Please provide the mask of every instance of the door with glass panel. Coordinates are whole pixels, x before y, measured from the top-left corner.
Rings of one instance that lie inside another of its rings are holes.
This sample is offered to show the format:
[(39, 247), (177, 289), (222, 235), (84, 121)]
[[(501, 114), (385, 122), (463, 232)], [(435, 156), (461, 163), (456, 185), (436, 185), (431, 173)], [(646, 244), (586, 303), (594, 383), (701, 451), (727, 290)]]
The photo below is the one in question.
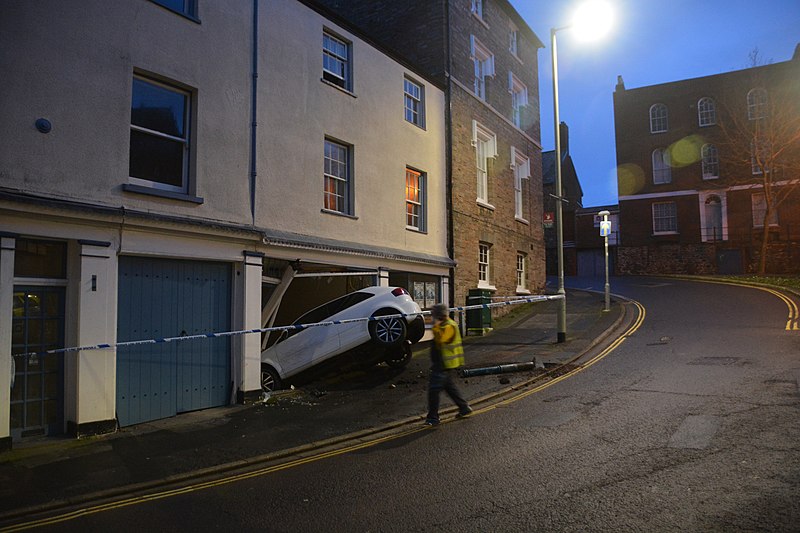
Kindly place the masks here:
[(12, 353), (14, 357), (14, 382), (11, 392), (11, 437), (17, 439), (31, 436), (63, 433), (63, 354), (41, 354), (45, 351), (64, 347), (64, 312), (65, 288), (58, 287), (15, 286), (14, 291), (12, 326)]

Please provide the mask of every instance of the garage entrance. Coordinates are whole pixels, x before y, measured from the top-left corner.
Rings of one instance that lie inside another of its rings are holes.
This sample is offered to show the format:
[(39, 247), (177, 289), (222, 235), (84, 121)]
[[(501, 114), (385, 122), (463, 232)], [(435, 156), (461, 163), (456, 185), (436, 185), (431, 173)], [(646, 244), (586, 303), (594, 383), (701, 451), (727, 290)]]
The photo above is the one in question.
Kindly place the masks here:
[[(158, 259), (122, 256), (119, 261), (118, 341), (124, 341), (183, 336), (231, 330), (231, 266), (224, 263)], [(117, 389), (116, 398), (117, 416), (121, 427), (172, 416), (179, 413), (229, 404), (231, 387), (230, 368), (230, 337), (124, 347), (117, 350)]]

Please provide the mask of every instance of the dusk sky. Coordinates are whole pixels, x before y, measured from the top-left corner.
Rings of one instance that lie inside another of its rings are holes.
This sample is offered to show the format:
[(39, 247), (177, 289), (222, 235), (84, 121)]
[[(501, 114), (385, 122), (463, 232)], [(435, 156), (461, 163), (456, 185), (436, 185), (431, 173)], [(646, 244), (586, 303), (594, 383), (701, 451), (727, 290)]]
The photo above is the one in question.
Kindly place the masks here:
[[(618, 75), (622, 75), (627, 89), (739, 70), (748, 66), (748, 55), (756, 47), (765, 62), (789, 61), (800, 38), (800, 0), (607, 0), (615, 9), (615, 26), (603, 40), (592, 43), (581, 43), (568, 29), (557, 33), (560, 117), (570, 127), (570, 150), (584, 193), (583, 206), (590, 207), (617, 203), (615, 139), (613, 113), (613, 93)], [(553, 150), (553, 112), (550, 28), (566, 26), (572, 17), (571, 10), (582, 0), (509, 0), (547, 47), (539, 51), (539, 84), (543, 151)]]

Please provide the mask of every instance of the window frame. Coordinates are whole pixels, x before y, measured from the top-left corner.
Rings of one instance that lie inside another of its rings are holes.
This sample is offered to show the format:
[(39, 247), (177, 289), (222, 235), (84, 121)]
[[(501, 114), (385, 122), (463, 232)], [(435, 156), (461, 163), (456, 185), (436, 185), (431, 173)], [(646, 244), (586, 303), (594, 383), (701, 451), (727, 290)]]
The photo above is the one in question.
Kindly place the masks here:
[[(332, 138), (326, 137), (324, 141), (323, 170), (323, 212), (349, 216), (354, 216), (353, 201), (353, 147)], [(345, 157), (344, 161), (328, 157), (328, 145), (341, 150)], [(344, 170), (345, 176), (343, 177), (332, 172), (326, 172), (327, 162), (335, 163)], [(340, 195), (338, 189), (329, 191), (328, 183), (342, 184), (344, 190)], [(338, 208), (339, 198), (343, 204), (341, 209)], [(332, 204), (330, 198), (334, 199)]]
[[(766, 197), (764, 192), (755, 192), (751, 194), (751, 211), (754, 228), (764, 228), (764, 216), (766, 212), (767, 205), (766, 204)], [(777, 209), (773, 209), (772, 218), (768, 221), (769, 227), (774, 227), (779, 226), (778, 212)], [(759, 216), (757, 221), (756, 217), (757, 212)]]
[(470, 36), (471, 43), (470, 52), (470, 56), (473, 61), (474, 70), (473, 89), (474, 94), (481, 100), (486, 101), (487, 92), (486, 91), (486, 77), (495, 77), (494, 55), (489, 48), (482, 43), (473, 35)]
[(664, 133), (668, 131), (669, 127), (669, 118), (668, 107), (662, 103), (656, 103), (651, 106), (649, 111), (650, 123), (650, 134)]
[(177, 9), (171, 5), (165, 0), (149, 0), (154, 3), (167, 10), (198, 23), (200, 22), (198, 15), (198, 0), (182, 0), (184, 5), (183, 9)]
[[(423, 85), (408, 77), (404, 77), (404, 85), (403, 89), (404, 95), (404, 117), (406, 121), (414, 125), (423, 129), (425, 128), (425, 93)], [(411, 85), (418, 90), (418, 95), (416, 96), (408, 92), (408, 85)], [(409, 102), (416, 102), (417, 106), (416, 110), (409, 107)], [(409, 120), (409, 113), (411, 113), (413, 118), (416, 111), (416, 120)]]
[(530, 158), (515, 147), (512, 147), (512, 157), (514, 176), (515, 212), (515, 219), (521, 222), (528, 223), (524, 210), (524, 197), (523, 180), (530, 179)]
[[(128, 185), (132, 186), (130, 190), (141, 192), (153, 191), (168, 194), (189, 195), (191, 176), (193, 151), (192, 146), (194, 136), (192, 114), (194, 102), (194, 96), (193, 92), (176, 84), (140, 74), (134, 72), (131, 83), (131, 118), (130, 127), (131, 143), (134, 132), (165, 141), (175, 142), (182, 144), (181, 171), (181, 185), (175, 185), (140, 177), (131, 176), (130, 167), (132, 156), (132, 149), (129, 142), (128, 156), (129, 160)], [(135, 80), (183, 96), (183, 137), (178, 136), (134, 124), (133, 119), (135, 91)]]
[(752, 121), (766, 118), (767, 114), (768, 97), (768, 93), (766, 89), (762, 87), (755, 87), (748, 91), (747, 98), (746, 96), (748, 120)]
[(478, 288), (488, 288), (492, 287), (491, 282), (491, 244), (483, 242), (479, 242), (478, 259)]
[[(406, 228), (407, 230), (425, 233), (427, 229), (427, 173), (406, 166), (405, 171), (406, 186), (405, 184)], [(416, 188), (409, 185), (409, 177), (414, 175), (417, 179)], [(409, 198), (409, 190), (416, 190), (416, 199)], [(416, 216), (417, 226), (409, 222)], [(412, 213), (413, 208), (417, 210), (417, 213)]]
[[(352, 69), (352, 42), (327, 29), (323, 29), (323, 34), (322, 53), (323, 57), (322, 72), (322, 80), (348, 92), (353, 92)], [(325, 66), (327, 57), (342, 64), (342, 76)], [(337, 44), (341, 45), (344, 49), (345, 55), (343, 56), (334, 49), (326, 47), (327, 41), (332, 41)]]
[[(673, 201), (668, 201), (664, 202), (653, 202), (651, 206), (653, 235), (664, 235), (677, 234), (678, 232), (677, 217), (677, 204)], [(657, 206), (670, 206), (671, 213), (657, 213)], [(663, 227), (664, 221), (667, 221), (667, 227)]]
[(518, 251), (516, 257), (516, 293), (529, 293), (527, 286), (527, 254)]
[(489, 159), (494, 159), (497, 155), (497, 143), (496, 134), (473, 120), (473, 132), (472, 143), (475, 148), (476, 166), (476, 199), (477, 203), (493, 209), (495, 208), (489, 203)]
[(702, 177), (704, 180), (717, 179), (719, 178), (719, 159), (718, 150), (716, 146), (710, 143), (706, 143), (701, 148), (701, 167)]
[(671, 166), (671, 158), (668, 149), (657, 148), (651, 153), (652, 169), (652, 177), (654, 185), (662, 185), (672, 183)]
[(709, 97), (703, 97), (698, 100), (697, 106), (698, 114), (698, 127), (705, 127), (712, 126), (717, 124), (716, 117), (716, 104), (713, 98)]
[(519, 54), (519, 32), (517, 28), (512, 25), (509, 29), (509, 51), (515, 58), (520, 59)]
[(484, 6), (483, 4), (483, 0), (471, 0), (471, 5), (470, 10), (472, 14), (481, 20), (483, 20), (483, 11)]
[(528, 88), (513, 72), (509, 71), (509, 93), (511, 94), (512, 122), (517, 128), (521, 129), (523, 128), (522, 119), (522, 111), (529, 105), (528, 94)]

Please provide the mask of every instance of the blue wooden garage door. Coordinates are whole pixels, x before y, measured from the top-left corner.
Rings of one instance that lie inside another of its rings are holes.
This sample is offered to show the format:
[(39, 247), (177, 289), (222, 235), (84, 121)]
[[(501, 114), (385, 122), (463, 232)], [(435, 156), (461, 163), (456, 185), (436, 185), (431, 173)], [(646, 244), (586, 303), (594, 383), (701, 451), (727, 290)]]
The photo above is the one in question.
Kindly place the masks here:
[[(230, 330), (231, 284), (231, 266), (225, 263), (202, 262), (131, 257), (119, 257), (118, 341), (127, 341), (199, 334)], [(120, 427), (173, 416), (178, 413), (228, 404), (230, 389), (230, 337), (120, 347), (117, 352), (117, 414)]]

